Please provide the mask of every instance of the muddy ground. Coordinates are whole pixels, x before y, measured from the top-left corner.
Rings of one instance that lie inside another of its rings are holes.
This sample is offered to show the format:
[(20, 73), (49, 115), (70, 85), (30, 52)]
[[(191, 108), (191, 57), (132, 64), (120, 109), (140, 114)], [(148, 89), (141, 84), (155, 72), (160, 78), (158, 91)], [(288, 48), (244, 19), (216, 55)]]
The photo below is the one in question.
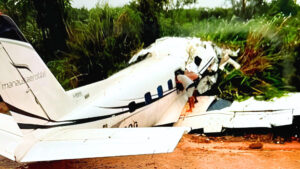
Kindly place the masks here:
[(95, 169), (110, 168), (108, 169), (121, 168), (133, 168), (152, 169), (161, 168), (188, 169), (227, 168), (245, 168), (243, 169), (252, 168), (263, 169), (270, 168), (274, 169), (278, 168), (289, 169), (300, 168), (300, 144), (296, 139), (292, 139), (282, 144), (275, 144), (280, 142), (280, 140), (274, 140), (272, 135), (248, 135), (236, 137), (230, 136), (210, 137), (197, 134), (186, 134), (181, 140), (173, 153), (165, 154), (147, 155), (120, 157), (84, 159), (76, 160), (69, 160), (50, 162), (45, 162), (20, 165), (0, 157), (0, 168), (3, 169), (13, 168), (44, 169), (79, 169), (84, 168)]

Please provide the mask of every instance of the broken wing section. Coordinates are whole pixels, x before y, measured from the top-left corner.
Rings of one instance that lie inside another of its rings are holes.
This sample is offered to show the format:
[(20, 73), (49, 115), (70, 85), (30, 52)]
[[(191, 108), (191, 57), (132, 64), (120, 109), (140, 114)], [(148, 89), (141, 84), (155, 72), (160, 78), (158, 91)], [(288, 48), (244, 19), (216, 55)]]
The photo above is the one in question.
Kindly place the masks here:
[(284, 97), (277, 98), (272, 101), (258, 101), (253, 98), (249, 99), (245, 101), (241, 102), (234, 101), (231, 105), (225, 106), (224, 108), (216, 106), (214, 106), (218, 109), (209, 110), (211, 105), (217, 105), (218, 101), (212, 103), (214, 97), (201, 96), (198, 100), (199, 102), (192, 113), (180, 118), (177, 123), (174, 124), (174, 126), (181, 127), (183, 126), (190, 127), (193, 129), (203, 129), (203, 133), (218, 133), (222, 132), (224, 128), (269, 128), (289, 125), (293, 124), (294, 117), (300, 115), (300, 107), (298, 103), (300, 97), (300, 93), (291, 93)]
[(73, 159), (88, 158), (103, 157), (146, 154), (167, 153), (172, 152), (175, 148), (184, 133), (189, 131), (189, 128), (158, 128), (121, 128), (99, 129), (68, 129), (60, 131), (53, 131), (52, 134), (48, 134), (46, 137), (34, 139), (27, 137), (23, 143), (19, 145), (16, 151), (16, 161), (21, 162), (50, 161), (54, 160)]

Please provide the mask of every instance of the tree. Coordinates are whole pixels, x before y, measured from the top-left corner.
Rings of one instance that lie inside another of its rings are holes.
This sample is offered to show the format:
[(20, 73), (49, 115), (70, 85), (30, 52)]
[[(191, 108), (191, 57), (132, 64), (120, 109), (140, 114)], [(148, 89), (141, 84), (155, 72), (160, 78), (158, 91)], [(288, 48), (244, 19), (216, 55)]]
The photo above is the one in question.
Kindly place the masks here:
[(232, 8), (235, 12), (236, 15), (246, 19), (248, 19), (255, 15), (255, 14), (259, 14), (267, 12), (266, 8), (267, 6), (265, 0), (230, 0), (232, 7)]
[(30, 0), (1, 0), (0, 3), (0, 12), (1, 12), (11, 17), (16, 23), (22, 32), (25, 36), (27, 40), (31, 43), (41, 56), (44, 56), (44, 48), (41, 29), (38, 27), (36, 19), (36, 10), (33, 10), (34, 8), (33, 2)]
[(32, 16), (34, 12), (31, 10), (33, 5), (31, 1), (29, 0), (16, 1), (14, 0), (1, 0), (0, 3), (0, 12), (1, 12), (9, 16), (21, 27), (26, 25), (27, 23), (28, 18)]
[(150, 45), (153, 42), (158, 38), (159, 38), (160, 32), (160, 27), (158, 21), (159, 14), (164, 11), (164, 9), (165, 5), (169, 3), (169, 0), (135, 0), (137, 1), (131, 3), (131, 7), (135, 8), (140, 12), (143, 23), (143, 28), (142, 39), (146, 46)]
[(169, 3), (169, 5), (171, 9), (181, 9), (185, 6), (197, 3), (199, 1), (197, 0), (171, 0)]
[(297, 14), (299, 7), (296, 3), (296, 1), (292, 0), (276, 0), (272, 1), (271, 5), (272, 7), (270, 11), (271, 11), (271, 15), (276, 15), (276, 14), (281, 12), (282, 13), (287, 16), (290, 15), (294, 16), (297, 15)]
[(37, 22), (39, 27), (41, 28), (46, 49), (48, 56), (44, 56), (44, 59), (46, 62), (52, 59), (54, 53), (56, 53), (60, 51), (66, 51), (67, 47), (66, 42), (68, 38), (67, 28), (66, 24), (67, 14), (65, 8), (70, 6), (69, 0), (33, 0), (34, 8), (35, 8), (37, 12)]

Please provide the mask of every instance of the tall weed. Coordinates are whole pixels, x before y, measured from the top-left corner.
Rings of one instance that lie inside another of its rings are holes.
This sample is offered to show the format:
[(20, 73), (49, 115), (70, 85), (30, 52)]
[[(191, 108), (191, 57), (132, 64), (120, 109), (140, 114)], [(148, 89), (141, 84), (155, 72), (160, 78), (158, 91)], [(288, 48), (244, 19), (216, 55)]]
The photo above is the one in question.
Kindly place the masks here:
[(71, 52), (67, 55), (78, 68), (79, 72), (83, 73), (88, 75), (83, 80), (85, 84), (104, 79), (115, 72), (127, 66), (127, 61), (131, 57), (132, 51), (138, 48), (142, 45), (141, 38), (141, 33), (142, 29), (141, 26), (142, 20), (137, 12), (128, 7), (120, 8), (111, 8), (107, 6), (102, 7), (98, 7), (90, 11), (86, 23), (82, 22), (74, 22), (70, 24), (70, 28), (68, 46)]

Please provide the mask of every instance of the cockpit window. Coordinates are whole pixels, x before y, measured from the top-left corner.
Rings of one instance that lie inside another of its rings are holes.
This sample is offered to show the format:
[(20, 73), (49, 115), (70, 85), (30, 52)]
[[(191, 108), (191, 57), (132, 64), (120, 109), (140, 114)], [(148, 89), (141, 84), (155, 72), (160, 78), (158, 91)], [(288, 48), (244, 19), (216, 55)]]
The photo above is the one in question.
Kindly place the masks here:
[(3, 38), (12, 39), (20, 41), (27, 42), (26, 38), (23, 35), (20, 31), (17, 26), (11, 18), (5, 15), (0, 15), (0, 37)]
[(136, 62), (139, 62), (143, 60), (148, 57), (150, 53), (149, 52), (143, 55), (141, 55), (138, 57)]
[(147, 54), (142, 54), (137, 57), (136, 60), (131, 63), (132, 64), (138, 63), (139, 62), (151, 56), (151, 53), (149, 52), (145, 53)]

